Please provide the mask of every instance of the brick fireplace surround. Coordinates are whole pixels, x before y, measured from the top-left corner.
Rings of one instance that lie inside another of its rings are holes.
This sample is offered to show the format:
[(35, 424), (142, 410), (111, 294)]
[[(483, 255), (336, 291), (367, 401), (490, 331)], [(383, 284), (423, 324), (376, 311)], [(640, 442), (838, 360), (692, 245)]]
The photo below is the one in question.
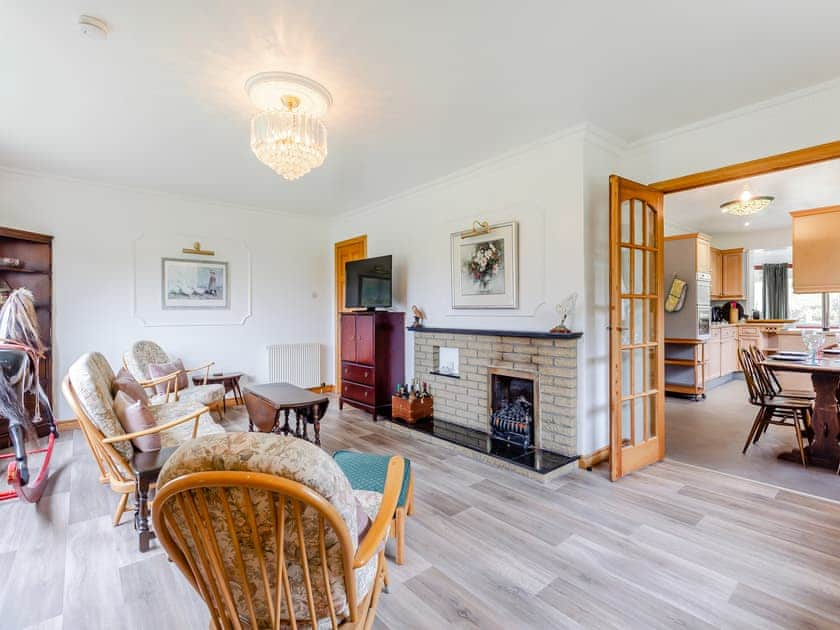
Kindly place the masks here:
[[(574, 457), (577, 453), (577, 345), (582, 333), (567, 333), (559, 334), (460, 329), (410, 328), (414, 334), (414, 375), (422, 381), (428, 382), (434, 397), (434, 416), (454, 424), (489, 433), (489, 368), (501, 368), (531, 374), (538, 383), (539, 429), (536, 443), (543, 449)], [(436, 373), (440, 348), (456, 348), (458, 352), (457, 378)]]

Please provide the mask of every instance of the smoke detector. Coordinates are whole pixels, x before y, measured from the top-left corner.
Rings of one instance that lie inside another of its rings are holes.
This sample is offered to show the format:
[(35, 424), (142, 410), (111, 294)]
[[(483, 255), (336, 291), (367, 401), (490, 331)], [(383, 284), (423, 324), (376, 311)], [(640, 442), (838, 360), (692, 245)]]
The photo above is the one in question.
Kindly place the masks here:
[(78, 22), (81, 34), (88, 39), (103, 40), (107, 38), (108, 34), (108, 25), (102, 20), (91, 16), (81, 15)]

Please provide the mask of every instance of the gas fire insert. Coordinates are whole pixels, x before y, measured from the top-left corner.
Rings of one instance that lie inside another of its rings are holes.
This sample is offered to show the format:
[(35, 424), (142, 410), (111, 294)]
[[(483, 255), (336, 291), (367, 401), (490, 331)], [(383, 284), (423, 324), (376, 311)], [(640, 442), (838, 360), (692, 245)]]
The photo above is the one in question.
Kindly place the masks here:
[(489, 373), (489, 425), (491, 438), (525, 449), (539, 446), (538, 374), (531, 372), (490, 367)]

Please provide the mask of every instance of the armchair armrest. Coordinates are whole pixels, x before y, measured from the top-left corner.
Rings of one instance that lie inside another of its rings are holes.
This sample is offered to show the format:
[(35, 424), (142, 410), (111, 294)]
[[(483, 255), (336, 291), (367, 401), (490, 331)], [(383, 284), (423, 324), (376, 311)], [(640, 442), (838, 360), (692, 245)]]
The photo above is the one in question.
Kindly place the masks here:
[(188, 421), (195, 420), (195, 426), (193, 430), (193, 439), (197, 431), (199, 417), (204, 413), (209, 412), (209, 408), (205, 406), (197, 410), (188, 414), (166, 423), (131, 433), (106, 438), (102, 440), (103, 443), (110, 444), (130, 440), (147, 435), (158, 433)]
[(214, 365), (215, 361), (211, 361), (207, 363), (197, 367), (188, 369), (184, 368), (184, 373), (188, 374), (202, 370), (205, 370), (204, 379), (203, 384), (206, 386), (209, 375), (210, 368)]
[(399, 456), (392, 456), (389, 461), (383, 496), (379, 511), (364, 538), (358, 546), (354, 559), (354, 569), (364, 566), (376, 553), (381, 544), (385, 542), (389, 527), (393, 519), (403, 482), (405, 466), (405, 460)]
[(157, 385), (165, 382), (167, 383), (165, 395), (166, 396), (165, 401), (169, 402), (169, 394), (174, 392), (175, 400), (178, 400), (178, 376), (180, 375), (180, 371), (176, 371), (166, 375), (152, 379), (137, 382), (145, 389), (149, 388), (153, 388)]
[(176, 371), (169, 374), (159, 377), (152, 379), (138, 381), (141, 386), (145, 388), (152, 387), (158, 384), (168, 381), (173, 381), (177, 378), (181, 371)]

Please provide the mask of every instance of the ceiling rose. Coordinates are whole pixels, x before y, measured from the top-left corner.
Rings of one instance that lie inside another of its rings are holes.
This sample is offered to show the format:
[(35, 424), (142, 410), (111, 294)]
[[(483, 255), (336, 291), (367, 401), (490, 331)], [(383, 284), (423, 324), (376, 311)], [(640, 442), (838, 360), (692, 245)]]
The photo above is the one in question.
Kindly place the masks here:
[(245, 88), (253, 104), (262, 111), (251, 119), (251, 149), (260, 161), (288, 180), (294, 180), (323, 164), (327, 154), (327, 130), (322, 119), (332, 104), (332, 97), (325, 87), (313, 80), (303, 76), (284, 72), (262, 72), (245, 81)]
[(760, 212), (772, 203), (775, 197), (771, 196), (756, 196), (751, 193), (748, 183), (746, 184), (739, 198), (734, 200), (723, 203), (720, 207), (722, 212), (736, 216), (748, 216)]

